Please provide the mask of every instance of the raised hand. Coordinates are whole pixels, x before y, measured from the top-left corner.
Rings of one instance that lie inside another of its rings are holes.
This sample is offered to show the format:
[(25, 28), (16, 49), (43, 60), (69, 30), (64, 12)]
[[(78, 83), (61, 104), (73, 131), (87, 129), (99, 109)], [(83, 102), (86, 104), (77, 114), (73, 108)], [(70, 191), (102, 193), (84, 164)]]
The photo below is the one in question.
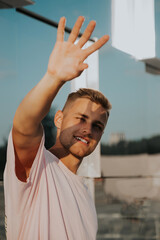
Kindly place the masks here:
[(105, 35), (102, 37), (96, 42), (89, 47), (85, 49), (81, 49), (84, 45), (89, 39), (95, 27), (96, 23), (95, 21), (91, 21), (88, 25), (83, 34), (79, 40), (78, 43), (74, 44), (77, 38), (82, 25), (84, 21), (84, 17), (80, 16), (77, 20), (72, 30), (71, 34), (70, 34), (67, 42), (64, 41), (64, 37), (65, 19), (64, 17), (61, 18), (59, 22), (57, 34), (57, 40), (54, 48), (50, 56), (47, 73), (48, 72), (51, 76), (57, 77), (56, 78), (63, 82), (71, 80), (77, 77), (81, 74), (84, 69), (88, 68), (88, 66), (84, 61), (88, 56), (100, 48), (109, 40), (109, 36)]

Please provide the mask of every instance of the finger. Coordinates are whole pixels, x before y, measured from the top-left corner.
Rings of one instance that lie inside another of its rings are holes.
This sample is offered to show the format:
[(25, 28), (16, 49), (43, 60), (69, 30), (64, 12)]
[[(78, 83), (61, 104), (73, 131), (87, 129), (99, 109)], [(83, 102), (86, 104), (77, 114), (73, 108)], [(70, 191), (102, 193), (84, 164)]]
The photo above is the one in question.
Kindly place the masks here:
[(88, 25), (84, 32), (82, 36), (79, 40), (77, 44), (77, 47), (78, 45), (81, 49), (84, 45), (89, 39), (96, 25), (96, 22), (95, 21), (91, 21)]
[(57, 41), (63, 41), (64, 39), (64, 35), (65, 23), (66, 21), (65, 17), (62, 17), (59, 22), (58, 26), (57, 35)]
[(89, 47), (82, 51), (84, 51), (84, 60), (86, 58), (91, 54), (102, 47), (109, 39), (109, 36), (108, 35), (104, 35), (104, 36), (100, 38), (100, 39)]
[(82, 71), (88, 68), (88, 64), (85, 63), (81, 63), (79, 66), (79, 71)]
[(77, 38), (82, 25), (84, 21), (84, 17), (82, 16), (78, 17), (78, 18), (74, 26), (68, 39), (68, 42), (70, 42), (74, 43)]

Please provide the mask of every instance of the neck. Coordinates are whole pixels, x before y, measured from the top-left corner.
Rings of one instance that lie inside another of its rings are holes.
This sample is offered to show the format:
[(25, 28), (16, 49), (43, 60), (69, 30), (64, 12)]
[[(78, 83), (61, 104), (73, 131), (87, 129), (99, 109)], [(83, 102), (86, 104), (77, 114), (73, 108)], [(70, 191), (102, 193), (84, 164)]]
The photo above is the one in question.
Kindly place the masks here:
[(78, 159), (78, 158), (74, 156), (60, 145), (59, 144), (55, 144), (49, 151), (53, 154), (61, 161), (62, 161), (65, 166), (71, 171), (72, 171), (75, 175), (82, 161), (82, 159)]

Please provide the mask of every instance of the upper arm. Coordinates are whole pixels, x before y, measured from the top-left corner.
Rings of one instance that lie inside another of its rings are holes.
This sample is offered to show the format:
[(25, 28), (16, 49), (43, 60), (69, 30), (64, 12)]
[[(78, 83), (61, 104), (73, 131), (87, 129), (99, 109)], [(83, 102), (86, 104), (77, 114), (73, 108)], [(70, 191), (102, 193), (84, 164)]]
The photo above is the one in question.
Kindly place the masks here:
[(36, 155), (43, 135), (43, 128), (41, 124), (34, 134), (30, 135), (26, 135), (20, 132), (16, 129), (15, 129), (13, 125), (12, 134), (13, 142), (14, 146), (15, 156), (15, 171), (18, 179), (24, 182), (25, 182), (29, 175), (30, 171), (31, 168)]

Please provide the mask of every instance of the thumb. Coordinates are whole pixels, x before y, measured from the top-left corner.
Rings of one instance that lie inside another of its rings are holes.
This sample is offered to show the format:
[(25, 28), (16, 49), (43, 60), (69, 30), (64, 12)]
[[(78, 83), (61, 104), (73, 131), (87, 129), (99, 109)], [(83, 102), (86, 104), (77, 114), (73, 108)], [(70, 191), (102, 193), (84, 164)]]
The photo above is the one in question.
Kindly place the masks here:
[(88, 68), (88, 64), (85, 63), (81, 63), (79, 66), (79, 71), (82, 71)]

